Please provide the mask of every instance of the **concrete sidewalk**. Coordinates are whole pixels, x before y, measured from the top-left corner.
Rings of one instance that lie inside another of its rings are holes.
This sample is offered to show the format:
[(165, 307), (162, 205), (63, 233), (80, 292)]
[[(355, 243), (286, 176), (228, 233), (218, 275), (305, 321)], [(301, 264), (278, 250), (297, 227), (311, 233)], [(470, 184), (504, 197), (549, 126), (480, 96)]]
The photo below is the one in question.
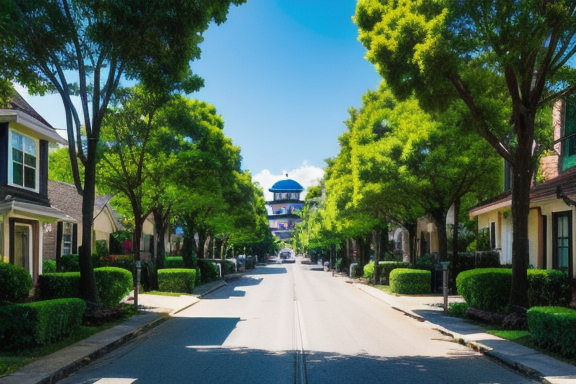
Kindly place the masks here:
[[(429, 322), (431, 327), (463, 344), (467, 345), (474, 349), (507, 365), (530, 377), (540, 380), (545, 383), (556, 384), (576, 384), (576, 367), (562, 362), (543, 354), (510, 341), (485, 333), (484, 328), (468, 323), (461, 319), (448, 316), (443, 312), (443, 296), (398, 296), (386, 293), (374, 287), (358, 283), (352, 283), (355, 287), (386, 303), (392, 307), (419, 321)], [(449, 303), (464, 301), (461, 296), (449, 296)], [(345, 278), (347, 282), (351, 282), (349, 278)]]
[(102, 356), (149, 329), (163, 322), (173, 315), (199, 302), (201, 297), (225, 285), (223, 279), (197, 287), (192, 295), (166, 296), (143, 294), (139, 294), (139, 306), (141, 314), (133, 317), (121, 324), (99, 333), (52, 354), (38, 359), (19, 370), (7, 376), (0, 377), (0, 384), (50, 384), (68, 376), (93, 360)]

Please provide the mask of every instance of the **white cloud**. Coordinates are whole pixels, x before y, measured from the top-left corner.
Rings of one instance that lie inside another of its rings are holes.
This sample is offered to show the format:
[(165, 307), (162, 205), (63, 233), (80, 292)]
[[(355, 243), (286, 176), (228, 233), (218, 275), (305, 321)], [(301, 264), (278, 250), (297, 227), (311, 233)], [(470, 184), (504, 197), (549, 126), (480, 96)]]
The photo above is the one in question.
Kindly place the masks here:
[[(318, 185), (324, 174), (324, 169), (317, 167), (308, 165), (305, 160), (299, 168), (288, 171), (284, 171), (280, 174), (274, 175), (267, 168), (252, 177), (253, 182), (258, 182), (260, 186), (264, 190), (264, 194), (266, 201), (270, 201), (273, 197), (272, 193), (267, 190), (276, 182), (287, 178), (291, 179), (299, 183), (306, 189), (311, 186)], [(306, 192), (304, 191), (301, 196), (302, 200), (305, 196)]]

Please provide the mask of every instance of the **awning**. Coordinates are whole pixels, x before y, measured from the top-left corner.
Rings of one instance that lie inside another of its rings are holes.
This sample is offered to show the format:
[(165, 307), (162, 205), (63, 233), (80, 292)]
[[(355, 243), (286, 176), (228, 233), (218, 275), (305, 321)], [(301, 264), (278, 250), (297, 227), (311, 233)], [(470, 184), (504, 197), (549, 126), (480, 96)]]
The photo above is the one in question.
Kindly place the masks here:
[(51, 223), (58, 221), (77, 223), (77, 220), (61, 211), (55, 208), (13, 200), (9, 201), (0, 202), (0, 215), (10, 213), (17, 215), (20, 215), (33, 218), (44, 222)]

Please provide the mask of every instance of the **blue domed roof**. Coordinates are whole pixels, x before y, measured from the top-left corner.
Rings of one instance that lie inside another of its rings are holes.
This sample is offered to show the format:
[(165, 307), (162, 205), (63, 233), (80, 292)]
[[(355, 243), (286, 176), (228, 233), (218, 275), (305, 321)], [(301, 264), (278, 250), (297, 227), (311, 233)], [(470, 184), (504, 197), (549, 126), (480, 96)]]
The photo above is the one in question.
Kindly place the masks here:
[(291, 179), (287, 179), (276, 182), (269, 190), (271, 192), (288, 192), (295, 191), (300, 192), (304, 191), (304, 188), (297, 182)]

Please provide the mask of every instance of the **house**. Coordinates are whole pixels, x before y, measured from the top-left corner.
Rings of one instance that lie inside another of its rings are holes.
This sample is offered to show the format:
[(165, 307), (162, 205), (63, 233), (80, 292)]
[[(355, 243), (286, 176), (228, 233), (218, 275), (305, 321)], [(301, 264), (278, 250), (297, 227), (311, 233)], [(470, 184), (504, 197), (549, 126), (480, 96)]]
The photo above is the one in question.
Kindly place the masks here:
[(15, 93), (8, 105), (0, 109), (0, 258), (5, 262), (21, 266), (29, 271), (35, 284), (42, 271), (43, 237), (46, 229), (58, 221), (65, 223), (76, 223), (76, 220), (62, 211), (51, 206), (48, 194), (48, 153), (49, 143), (66, 144), (66, 140), (59, 136), (54, 128), (39, 115), (19, 94)]
[[(554, 149), (541, 158), (538, 179), (544, 180), (532, 185), (530, 192), (530, 211), (528, 220), (529, 240), (529, 263), (536, 268), (566, 270), (572, 279), (575, 274), (574, 257), (576, 253), (575, 247), (574, 208), (576, 196), (576, 137), (563, 138), (576, 132), (576, 100), (568, 98), (556, 102), (553, 108), (553, 116)], [(512, 264), (512, 236), (511, 193), (509, 189), (509, 183), (505, 183), (505, 192), (472, 208), (469, 213), (471, 217), (478, 217), (478, 227), (488, 233), (490, 248), (499, 252), (502, 264)]]
[[(60, 210), (75, 220), (75, 222), (57, 221), (56, 223), (47, 225), (44, 229), (43, 246), (44, 251), (43, 258), (54, 260), (63, 255), (78, 253), (78, 248), (82, 243), (82, 199), (74, 185), (60, 181), (48, 180), (48, 196), (52, 206)], [(94, 208), (92, 242), (91, 249), (96, 249), (96, 241), (104, 241), (108, 249), (111, 234), (124, 228), (119, 222), (116, 213), (110, 205), (111, 196), (97, 197)]]

